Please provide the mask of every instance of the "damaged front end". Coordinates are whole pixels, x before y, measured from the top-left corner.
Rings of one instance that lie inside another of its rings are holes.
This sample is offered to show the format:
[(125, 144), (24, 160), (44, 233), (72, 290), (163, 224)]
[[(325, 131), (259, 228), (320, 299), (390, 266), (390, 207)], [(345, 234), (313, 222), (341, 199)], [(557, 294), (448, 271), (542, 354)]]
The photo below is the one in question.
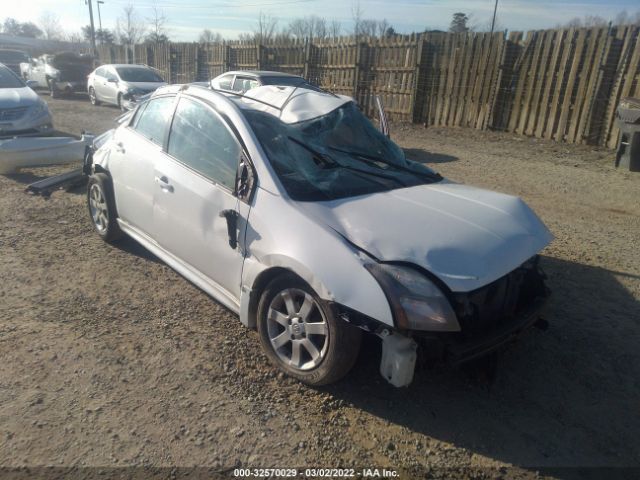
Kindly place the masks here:
[(410, 330), (399, 328), (397, 318), (403, 314), (394, 308), (395, 330), (382, 327), (377, 329), (368, 327), (382, 339), (382, 357), (380, 372), (387, 381), (399, 388), (411, 384), (416, 361), (442, 361), (449, 365), (456, 366), (493, 352), (515, 340), (528, 328), (538, 321), (540, 311), (550, 293), (545, 284), (545, 275), (539, 265), (539, 257), (536, 255), (508, 274), (478, 289), (468, 292), (447, 292), (446, 295), (459, 325), (459, 331)]

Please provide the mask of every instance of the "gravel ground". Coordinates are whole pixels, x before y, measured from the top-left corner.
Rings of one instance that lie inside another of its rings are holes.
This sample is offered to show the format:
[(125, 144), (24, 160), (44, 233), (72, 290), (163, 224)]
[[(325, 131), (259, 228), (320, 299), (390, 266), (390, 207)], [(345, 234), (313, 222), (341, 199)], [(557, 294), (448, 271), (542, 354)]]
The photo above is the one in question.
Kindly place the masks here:
[[(48, 200), (23, 194), (25, 184), (65, 168), (40, 169), (0, 178), (0, 465), (6, 468), (49, 466), (76, 467), (75, 476), (105, 478), (110, 473), (162, 478), (233, 472), (233, 467), (384, 467), (396, 470), (402, 478), (534, 478), (546, 474), (562, 478), (602, 478), (602, 471), (576, 469), (587, 467), (640, 467), (639, 369), (640, 365), (640, 175), (614, 170), (612, 151), (560, 144), (499, 133), (394, 125), (393, 137), (413, 158), (427, 162), (450, 179), (522, 196), (556, 235), (556, 240), (542, 254), (553, 295), (544, 317), (550, 325), (546, 331), (535, 329), (499, 356), (496, 368), (482, 361), (463, 369), (435, 367), (419, 371), (409, 389), (393, 389), (377, 374), (380, 346), (372, 339), (366, 342), (355, 368), (343, 382), (321, 389), (308, 388), (277, 373), (261, 353), (257, 334), (242, 327), (235, 316), (130, 240), (109, 247), (94, 234), (87, 216), (83, 191), (56, 192)], [(86, 99), (49, 100), (59, 130), (79, 134), (82, 129), (99, 133), (109, 128), (119, 112), (113, 107), (91, 107)], [(188, 470), (107, 470), (126, 466), (149, 467), (184, 467)], [(15, 471), (30, 479), (43, 470)], [(622, 475), (630, 471), (619, 470), (606, 473)]]

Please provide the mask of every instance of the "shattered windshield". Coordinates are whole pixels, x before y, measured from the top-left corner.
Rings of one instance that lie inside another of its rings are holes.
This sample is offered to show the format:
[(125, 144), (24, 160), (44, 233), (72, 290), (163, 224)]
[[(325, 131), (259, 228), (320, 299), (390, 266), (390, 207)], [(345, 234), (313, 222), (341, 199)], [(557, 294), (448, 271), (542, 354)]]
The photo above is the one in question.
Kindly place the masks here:
[(360, 111), (354, 103), (350, 102), (326, 115), (294, 124), (286, 124), (269, 113), (245, 109), (245, 115), (262, 145), (273, 167), (288, 193), (294, 200), (305, 201), (331, 200), (437, 182), (442, 178), (427, 166), (405, 159), (403, 150), (382, 134)]
[(153, 70), (145, 68), (125, 67), (118, 67), (116, 69), (121, 80), (131, 82), (163, 82), (163, 79), (156, 73)]

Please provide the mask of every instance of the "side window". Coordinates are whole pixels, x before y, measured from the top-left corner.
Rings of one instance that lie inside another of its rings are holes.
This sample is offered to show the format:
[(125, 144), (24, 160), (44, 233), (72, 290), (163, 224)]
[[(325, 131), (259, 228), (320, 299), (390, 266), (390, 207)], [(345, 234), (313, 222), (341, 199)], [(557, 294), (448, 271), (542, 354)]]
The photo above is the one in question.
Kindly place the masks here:
[(233, 190), (241, 149), (235, 137), (229, 130), (223, 120), (209, 108), (197, 102), (182, 97), (178, 104), (171, 128), (168, 147), (169, 154), (207, 178), (228, 188)]
[(171, 117), (173, 103), (175, 97), (161, 97), (149, 101), (144, 110), (139, 112), (132, 128), (146, 138), (159, 145), (163, 144), (166, 127)]
[(259, 82), (254, 78), (248, 77), (244, 77), (236, 76), (233, 86), (233, 90), (237, 92), (241, 92), (243, 93), (248, 91), (255, 87), (259, 86)]
[(95, 71), (95, 75), (97, 76), (104, 77), (105, 75), (105, 69), (104, 67), (100, 67)]
[(105, 68), (104, 74), (103, 76), (109, 81), (117, 81), (118, 79), (118, 78), (114, 72), (110, 70), (106, 69)]
[(220, 89), (231, 90), (231, 84), (233, 79), (233, 75), (225, 75), (218, 80), (218, 84)]

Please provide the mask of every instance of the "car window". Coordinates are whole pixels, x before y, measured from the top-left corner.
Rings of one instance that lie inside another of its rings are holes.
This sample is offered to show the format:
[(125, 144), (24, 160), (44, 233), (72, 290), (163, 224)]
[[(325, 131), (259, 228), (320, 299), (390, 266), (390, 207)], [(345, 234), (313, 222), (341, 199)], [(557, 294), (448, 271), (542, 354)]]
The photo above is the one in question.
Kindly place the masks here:
[(234, 190), (236, 172), (241, 150), (238, 142), (221, 118), (209, 108), (198, 102), (183, 97), (177, 106), (170, 132), (168, 148), (168, 153), (175, 158), (207, 178)]
[(233, 90), (237, 92), (246, 92), (250, 90), (259, 86), (259, 83), (257, 79), (250, 77), (244, 77), (236, 76), (233, 86)]
[(144, 110), (140, 112), (132, 128), (146, 138), (159, 145), (163, 145), (164, 136), (166, 128), (171, 116), (174, 97), (160, 97), (149, 101)]
[(103, 76), (109, 81), (113, 80), (117, 82), (118, 78), (114, 72), (110, 70), (107, 69), (106, 68)]
[(232, 75), (226, 75), (222, 77), (218, 80), (219, 89), (223, 89), (230, 90), (233, 77)]
[(106, 76), (105, 75), (105, 69), (104, 67), (100, 67), (95, 71), (95, 75), (102, 77)]
[(25, 86), (21, 79), (16, 75), (8, 68), (3, 65), (0, 65), (0, 89), (9, 88), (21, 88)]
[(136, 67), (117, 67), (116, 70), (119, 76), (123, 81), (132, 82), (149, 82), (156, 83), (163, 82), (162, 78), (150, 68)]

